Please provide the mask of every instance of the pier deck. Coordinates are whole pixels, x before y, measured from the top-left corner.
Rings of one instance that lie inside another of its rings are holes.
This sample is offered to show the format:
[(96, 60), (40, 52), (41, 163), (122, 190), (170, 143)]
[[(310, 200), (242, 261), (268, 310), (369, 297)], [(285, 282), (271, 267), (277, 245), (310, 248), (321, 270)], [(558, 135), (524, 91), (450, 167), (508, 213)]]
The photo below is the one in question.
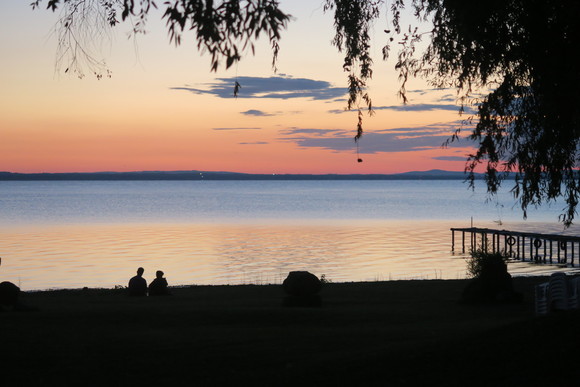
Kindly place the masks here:
[(486, 228), (469, 227), (467, 228), (451, 228), (452, 236), (452, 251), (455, 251), (455, 232), (461, 233), (461, 249), (464, 254), (466, 251), (466, 234), (468, 234), (468, 247), (472, 250), (479, 248), (487, 252), (505, 252), (509, 257), (524, 261), (528, 260), (536, 263), (565, 264), (573, 266), (577, 263), (576, 250), (580, 251), (580, 236), (574, 236), (555, 234), (547, 234), (490, 229)]

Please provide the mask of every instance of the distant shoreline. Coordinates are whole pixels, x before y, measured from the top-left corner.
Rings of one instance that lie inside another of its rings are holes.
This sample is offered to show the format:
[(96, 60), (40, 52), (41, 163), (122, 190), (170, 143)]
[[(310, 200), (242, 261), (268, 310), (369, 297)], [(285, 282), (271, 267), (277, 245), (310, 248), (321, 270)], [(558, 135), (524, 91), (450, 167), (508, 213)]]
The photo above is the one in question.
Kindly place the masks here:
[[(469, 176), (463, 172), (438, 170), (430, 170), (428, 171), (417, 171), (394, 174), (256, 174), (228, 172), (180, 171), (150, 171), (128, 172), (98, 172), (46, 173), (22, 173), (0, 172), (0, 181), (73, 181), (77, 180), (98, 181), (131, 181), (186, 180), (264, 180), (268, 181), (287, 180), (464, 180)], [(482, 174), (475, 174), (476, 179), (482, 178)]]

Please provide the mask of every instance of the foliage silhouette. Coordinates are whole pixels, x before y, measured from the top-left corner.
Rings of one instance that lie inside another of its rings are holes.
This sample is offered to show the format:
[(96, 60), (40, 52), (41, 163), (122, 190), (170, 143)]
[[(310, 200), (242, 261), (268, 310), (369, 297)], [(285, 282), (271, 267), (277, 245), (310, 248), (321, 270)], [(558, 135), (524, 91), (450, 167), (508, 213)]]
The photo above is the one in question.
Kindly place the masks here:
[(462, 301), (469, 303), (506, 302), (522, 302), (522, 295), (514, 291), (511, 275), (508, 273), (507, 266), (508, 256), (501, 252), (495, 252), (491, 253), (481, 249), (478, 249), (471, 252), (471, 256), (467, 261), (467, 272), (473, 278), (465, 288), (462, 295)]

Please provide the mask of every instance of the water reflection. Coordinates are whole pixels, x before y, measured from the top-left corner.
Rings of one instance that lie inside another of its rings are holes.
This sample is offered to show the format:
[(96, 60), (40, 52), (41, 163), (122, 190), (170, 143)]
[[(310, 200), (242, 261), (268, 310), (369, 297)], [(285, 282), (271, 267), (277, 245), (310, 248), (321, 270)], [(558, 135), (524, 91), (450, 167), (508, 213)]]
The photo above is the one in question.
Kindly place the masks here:
[[(0, 279), (15, 282), (24, 290), (55, 288), (102, 287), (124, 286), (139, 265), (146, 269), (144, 277), (150, 282), (156, 270), (163, 270), (171, 285), (194, 284), (280, 283), (291, 270), (307, 270), (335, 281), (360, 281), (419, 278), (424, 279), (442, 278), (453, 279), (466, 277), (464, 256), (450, 254), (450, 227), (461, 227), (465, 225), (447, 221), (312, 221), (288, 223), (180, 224), (136, 224), (45, 226), (32, 226), (0, 229), (0, 250), (3, 258)], [(523, 223), (498, 226), (493, 224), (477, 226), (511, 229), (522, 231), (562, 232), (561, 225)], [(554, 269), (554, 267), (516, 263), (509, 266), (512, 274), (542, 274)], [(565, 233), (578, 234), (578, 229), (572, 228)]]

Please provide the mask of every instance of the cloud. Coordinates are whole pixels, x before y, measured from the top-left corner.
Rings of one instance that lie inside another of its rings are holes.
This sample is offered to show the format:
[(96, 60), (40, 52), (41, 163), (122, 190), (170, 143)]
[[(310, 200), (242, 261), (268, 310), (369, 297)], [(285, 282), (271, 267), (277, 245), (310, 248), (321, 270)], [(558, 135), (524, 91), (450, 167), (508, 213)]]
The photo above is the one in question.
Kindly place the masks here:
[(221, 98), (234, 98), (233, 94), (235, 82), (239, 83), (241, 87), (236, 98), (266, 98), (279, 99), (306, 98), (314, 100), (329, 100), (342, 97), (347, 93), (347, 89), (343, 87), (333, 87), (329, 82), (304, 78), (294, 78), (286, 76), (266, 77), (245, 77), (218, 78), (212, 83), (208, 83), (206, 89), (189, 87), (171, 87), (170, 90), (177, 90), (188, 91), (197, 94), (205, 94), (214, 95)]
[(441, 96), (438, 100), (441, 102), (454, 102), (457, 100), (457, 96), (453, 94), (448, 94)]
[(212, 128), (212, 130), (219, 131), (228, 131), (247, 130), (260, 130), (263, 128), (255, 127), (219, 127), (217, 128)]
[(410, 105), (387, 106), (382, 106), (376, 107), (373, 109), (380, 110), (408, 111), (430, 111), (437, 110), (458, 111), (459, 107), (454, 104), (408, 104)]
[[(461, 121), (448, 123), (430, 125), (418, 128), (398, 128), (365, 133), (360, 141), (360, 153), (405, 152), (438, 149), (446, 142), (461, 123)], [(352, 151), (355, 146), (354, 139), (354, 131), (335, 129), (319, 129), (291, 128), (280, 131), (281, 140), (293, 142), (300, 147), (311, 148), (320, 148), (335, 151)], [(447, 145), (451, 147), (464, 147), (472, 145), (466, 140), (459, 140)]]
[(273, 116), (277, 114), (267, 113), (260, 110), (252, 109), (251, 109), (243, 112), (241, 112), (241, 114), (253, 116), (263, 116), (261, 117), (268, 116)]
[(341, 129), (320, 129), (304, 128), (300, 128), (292, 127), (294, 128), (289, 128), (281, 130), (279, 134), (287, 135), (308, 134), (318, 136), (324, 136), (333, 135), (333, 136), (345, 134), (349, 131)]
[(435, 160), (448, 161), (460, 161), (464, 162), (467, 160), (467, 156), (462, 156), (464, 157), (458, 156), (439, 156), (431, 158)]
[[(373, 110), (377, 111), (382, 110), (418, 112), (432, 111), (437, 110), (442, 110), (459, 112), (460, 107), (455, 104), (408, 104), (406, 105), (378, 106), (374, 106)], [(338, 114), (343, 113), (349, 111), (342, 109), (336, 109), (334, 110), (329, 110), (329, 113)], [(476, 111), (469, 107), (465, 107), (463, 112), (471, 114)]]
[(419, 89), (407, 90), (407, 93), (410, 94), (417, 94), (424, 95), (437, 92), (449, 90), (455, 90), (452, 88), (430, 88), (428, 89)]

